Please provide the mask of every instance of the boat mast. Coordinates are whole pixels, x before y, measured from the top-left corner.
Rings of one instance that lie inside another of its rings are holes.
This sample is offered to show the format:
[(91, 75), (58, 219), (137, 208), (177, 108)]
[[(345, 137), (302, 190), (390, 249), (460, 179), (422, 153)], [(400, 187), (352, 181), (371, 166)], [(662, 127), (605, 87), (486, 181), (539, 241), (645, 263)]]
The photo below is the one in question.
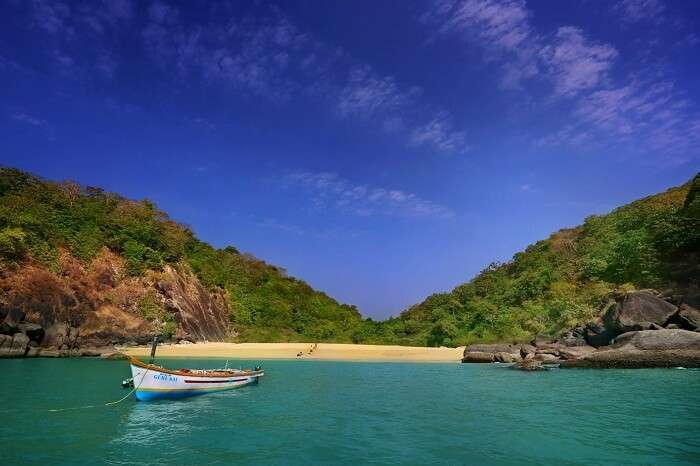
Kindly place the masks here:
[(153, 339), (151, 349), (149, 364), (152, 364), (154, 360), (157, 346), (158, 342), (158, 337), (157, 335), (153, 337)]

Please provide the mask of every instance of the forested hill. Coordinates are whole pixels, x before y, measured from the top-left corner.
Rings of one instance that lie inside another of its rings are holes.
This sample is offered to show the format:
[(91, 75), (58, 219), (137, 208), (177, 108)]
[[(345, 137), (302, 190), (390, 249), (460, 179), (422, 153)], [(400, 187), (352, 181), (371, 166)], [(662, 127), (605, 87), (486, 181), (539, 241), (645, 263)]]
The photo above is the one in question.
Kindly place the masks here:
[(654, 288), (681, 295), (697, 306), (700, 293), (700, 175), (682, 186), (636, 201), (605, 215), (588, 217), (582, 226), (559, 231), (519, 252), (508, 263), (490, 265), (472, 280), (447, 293), (435, 294), (396, 317), (380, 323), (362, 318), (356, 307), (342, 304), (275, 267), (230, 247), (218, 250), (197, 239), (189, 228), (175, 222), (149, 201), (133, 201), (94, 187), (83, 187), (71, 182), (53, 183), (14, 169), (0, 169), (0, 334), (10, 335), (22, 328), (47, 335), (42, 344), (70, 348), (127, 341), (147, 341), (151, 334), (195, 340), (276, 341), (313, 341), (457, 346), (474, 342), (529, 340), (535, 334), (555, 334), (597, 316), (614, 291), (644, 288)]
[[(94, 187), (83, 187), (71, 182), (53, 183), (11, 168), (1, 168), (0, 177), (0, 320), (25, 319), (50, 327), (62, 320), (85, 335), (92, 314), (118, 317), (144, 331), (162, 331), (168, 336), (191, 333), (198, 338), (233, 338), (251, 341), (350, 341), (351, 330), (363, 319), (355, 307), (341, 304), (297, 279), (287, 276), (284, 270), (240, 252), (234, 247), (216, 249), (197, 239), (189, 228), (172, 220), (149, 200), (133, 201)], [(44, 290), (30, 290), (24, 285), (33, 280)], [(122, 311), (145, 321), (145, 327), (123, 315)], [(206, 292), (189, 278), (194, 273)], [(192, 320), (209, 319), (207, 326)]]
[(434, 294), (421, 303), (406, 310), (398, 318), (385, 322), (381, 332), (386, 339), (405, 344), (460, 345), (478, 341), (495, 341), (528, 340), (535, 334), (555, 334), (597, 316), (613, 290), (655, 288), (670, 294), (680, 295), (697, 306), (700, 291), (700, 173), (686, 184), (623, 206), (606, 215), (589, 217), (578, 227), (561, 230), (519, 252), (507, 263), (492, 263), (472, 280), (457, 287), (449, 293)]

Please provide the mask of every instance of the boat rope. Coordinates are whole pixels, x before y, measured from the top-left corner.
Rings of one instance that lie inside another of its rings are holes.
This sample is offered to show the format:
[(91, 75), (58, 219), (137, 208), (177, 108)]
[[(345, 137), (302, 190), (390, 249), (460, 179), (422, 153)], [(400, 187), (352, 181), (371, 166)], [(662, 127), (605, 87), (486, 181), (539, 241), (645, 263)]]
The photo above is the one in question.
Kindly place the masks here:
[(118, 400), (101, 404), (80, 406), (76, 407), (49, 409), (48, 412), (59, 412), (76, 410), (96, 408), (101, 407), (112, 406), (120, 403), (126, 399), (138, 389), (145, 379), (146, 375), (151, 368), (146, 368), (146, 370), (141, 378), (139, 384), (130, 390), (125, 396)]

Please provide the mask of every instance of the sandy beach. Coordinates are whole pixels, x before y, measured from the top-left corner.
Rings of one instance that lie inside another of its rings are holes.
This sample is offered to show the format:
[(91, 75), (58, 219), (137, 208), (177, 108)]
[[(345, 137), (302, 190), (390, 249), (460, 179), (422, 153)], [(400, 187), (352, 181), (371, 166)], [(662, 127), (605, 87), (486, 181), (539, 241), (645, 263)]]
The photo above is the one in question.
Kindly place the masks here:
[[(210, 357), (238, 359), (294, 359), (317, 360), (387, 361), (426, 362), (459, 362), (465, 347), (453, 348), (435, 348), (382, 345), (333, 344), (321, 343), (315, 345), (308, 343), (196, 343), (173, 345), (167, 344), (158, 346), (157, 355), (161, 357), (179, 357), (206, 358)], [(150, 349), (146, 347), (133, 347), (124, 349), (125, 354), (144, 357), (149, 355)]]

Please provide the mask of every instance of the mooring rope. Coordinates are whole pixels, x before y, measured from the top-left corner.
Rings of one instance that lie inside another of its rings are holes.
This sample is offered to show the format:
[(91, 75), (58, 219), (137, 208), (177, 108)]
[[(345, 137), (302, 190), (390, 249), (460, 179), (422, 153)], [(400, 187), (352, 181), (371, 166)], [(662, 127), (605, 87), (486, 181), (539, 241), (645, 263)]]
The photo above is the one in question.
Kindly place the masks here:
[(61, 412), (66, 411), (88, 409), (101, 407), (112, 406), (120, 403), (126, 399), (138, 389), (143, 382), (150, 368), (147, 368), (140, 380), (138, 386), (134, 386), (130, 392), (120, 399), (115, 401), (109, 402), (103, 404), (89, 405), (75, 407), (65, 408), (49, 409), (48, 412)]

